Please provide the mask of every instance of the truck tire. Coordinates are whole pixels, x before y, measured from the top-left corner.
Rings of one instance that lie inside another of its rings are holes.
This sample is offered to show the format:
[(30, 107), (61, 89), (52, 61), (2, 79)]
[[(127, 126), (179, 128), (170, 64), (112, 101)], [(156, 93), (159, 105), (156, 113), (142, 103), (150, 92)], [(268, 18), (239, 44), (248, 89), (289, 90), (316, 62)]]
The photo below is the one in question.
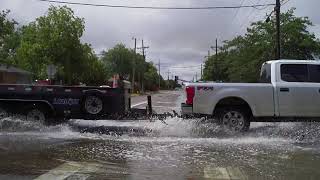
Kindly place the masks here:
[(252, 116), (249, 112), (244, 109), (236, 107), (226, 107), (218, 110), (218, 113), (217, 118), (219, 123), (223, 125), (223, 127), (234, 132), (245, 132), (249, 130), (250, 124), (250, 120)]
[(47, 122), (47, 120), (46, 111), (41, 108), (37, 107), (32, 107), (34, 108), (29, 108), (26, 113), (26, 119), (27, 121), (38, 122), (42, 124), (46, 124)]
[(101, 97), (97, 95), (89, 95), (85, 97), (83, 104), (83, 109), (86, 114), (92, 117), (94, 117), (100, 115), (103, 111), (104, 107), (104, 103)]

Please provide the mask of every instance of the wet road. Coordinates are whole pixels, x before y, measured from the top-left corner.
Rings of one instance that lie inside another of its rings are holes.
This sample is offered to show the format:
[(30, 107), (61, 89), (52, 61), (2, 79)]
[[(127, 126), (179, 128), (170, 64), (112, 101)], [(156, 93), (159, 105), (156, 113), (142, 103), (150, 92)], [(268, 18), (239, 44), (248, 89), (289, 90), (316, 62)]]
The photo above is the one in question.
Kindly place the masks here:
[[(200, 124), (198, 120), (184, 120), (177, 118), (169, 118), (166, 125), (159, 121), (152, 122), (144, 121), (93, 121), (73, 120), (68, 124), (46, 127), (34, 123), (26, 122), (17, 118), (0, 120), (0, 179), (148, 179), (318, 179), (320, 175), (320, 130), (320, 123), (253, 123), (249, 132), (244, 134), (230, 134), (213, 124)], [(160, 113), (174, 109), (179, 111), (179, 104), (184, 99), (180, 91), (163, 91), (158, 94), (153, 94), (153, 108)], [(110, 135), (95, 133), (80, 133), (72, 127), (80, 124), (87, 124), (91, 126), (107, 126), (137, 129), (142, 130), (143, 134), (130, 133), (130, 131), (119, 136), (116, 132)], [(132, 105), (141, 108), (146, 106), (146, 97), (133, 97)]]

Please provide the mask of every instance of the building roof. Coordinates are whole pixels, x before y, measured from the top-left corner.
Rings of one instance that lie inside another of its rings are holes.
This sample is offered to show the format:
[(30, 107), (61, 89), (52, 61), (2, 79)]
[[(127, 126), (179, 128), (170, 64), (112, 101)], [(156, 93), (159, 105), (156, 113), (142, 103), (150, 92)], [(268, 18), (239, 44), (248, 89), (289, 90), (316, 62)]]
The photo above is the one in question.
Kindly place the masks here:
[(22, 69), (14, 67), (13, 66), (0, 64), (0, 72), (16, 73), (24, 74), (28, 74), (28, 75), (32, 74), (32, 73)]

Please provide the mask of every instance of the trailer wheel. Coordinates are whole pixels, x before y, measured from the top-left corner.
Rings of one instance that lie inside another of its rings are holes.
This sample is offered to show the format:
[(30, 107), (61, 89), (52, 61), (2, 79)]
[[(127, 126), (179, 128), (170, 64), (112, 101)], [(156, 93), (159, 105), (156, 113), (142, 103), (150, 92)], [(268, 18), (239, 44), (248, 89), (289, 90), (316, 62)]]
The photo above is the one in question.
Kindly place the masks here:
[(37, 107), (33, 108), (32, 108), (27, 111), (26, 117), (27, 121), (38, 122), (42, 124), (45, 124), (47, 119), (46, 116), (45, 111), (39, 108), (35, 108)]
[(96, 115), (101, 114), (101, 113), (103, 110), (103, 102), (101, 98), (102, 97), (100, 97), (96, 95), (90, 95), (86, 96), (86, 97), (84, 101), (84, 110), (86, 114), (91, 115)]
[(8, 113), (4, 108), (0, 107), (0, 119), (2, 119), (7, 117), (10, 115)]
[(229, 108), (223, 108), (219, 110), (218, 116), (218, 120), (223, 126), (225, 128), (234, 132), (244, 132), (249, 130), (250, 124), (250, 113), (246, 111), (243, 109), (235, 107), (231, 107)]

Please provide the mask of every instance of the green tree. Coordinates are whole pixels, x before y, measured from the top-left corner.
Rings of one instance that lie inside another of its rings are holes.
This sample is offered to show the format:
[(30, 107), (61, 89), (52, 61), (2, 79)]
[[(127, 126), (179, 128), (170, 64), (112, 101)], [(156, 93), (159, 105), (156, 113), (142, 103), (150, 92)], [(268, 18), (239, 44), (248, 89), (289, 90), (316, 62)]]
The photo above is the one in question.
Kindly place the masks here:
[(132, 73), (132, 68), (134, 57), (134, 52), (131, 50), (125, 47), (125, 45), (121, 44), (117, 44), (116, 46), (111, 49), (108, 50), (103, 52), (102, 60), (111, 71), (114, 74), (118, 74), (122, 77), (120, 78), (129, 78)]
[(139, 87), (138, 88), (141, 92), (143, 87), (145, 89), (146, 88), (146, 84), (148, 80), (145, 79), (145, 73), (148, 69), (148, 67), (149, 63), (145, 61), (144, 57), (140, 54), (136, 54), (134, 59), (135, 65), (135, 79), (138, 83)]
[(82, 77), (83, 71), (86, 67), (87, 61), (93, 61), (97, 58), (90, 58), (93, 56), (91, 48), (87, 45), (81, 44), (80, 39), (84, 30), (84, 21), (82, 18), (76, 17), (71, 9), (65, 6), (61, 7), (50, 6), (47, 15), (37, 18), (36, 21), (22, 28), (22, 37), (21, 44), (17, 52), (18, 65), (33, 72), (36, 78), (46, 78), (46, 68), (48, 64), (54, 64), (59, 66), (59, 73), (63, 78), (67, 84), (72, 84), (80, 81), (79, 77)]
[(14, 20), (8, 20), (7, 14), (11, 11), (7, 10), (5, 11), (0, 12), (0, 63), (10, 65), (10, 64), (14, 64), (14, 57), (17, 49), (20, 43), (20, 32), (16, 29), (16, 25), (19, 24)]
[(159, 80), (159, 76), (157, 72), (157, 70), (153, 63), (151, 62), (147, 62), (146, 65), (146, 70), (144, 74), (145, 89), (148, 90), (156, 90), (158, 87)]
[[(205, 80), (219, 80), (237, 82), (258, 82), (260, 67), (263, 62), (274, 59), (275, 57), (275, 36), (276, 32), (275, 23), (275, 18), (272, 18), (270, 22), (260, 21), (251, 24), (251, 27), (247, 29), (247, 33), (243, 36), (239, 36), (230, 41), (226, 41), (224, 45), (220, 50), (217, 57), (212, 56), (205, 62), (204, 75)], [(320, 41), (316, 38), (314, 34), (308, 31), (308, 27), (312, 26), (312, 22), (306, 17), (295, 17), (293, 8), (288, 11), (281, 14), (281, 41), (282, 49), (281, 53), (283, 59), (313, 59), (314, 56), (320, 55)]]
[(153, 90), (157, 89), (158, 85), (158, 81), (159, 77), (157, 73), (157, 70), (153, 64), (145, 61), (144, 57), (140, 54), (135, 54), (133, 50), (128, 48), (122, 44), (118, 44), (107, 51), (104, 51), (101, 59), (109, 70), (110, 68), (112, 74), (119, 74), (122, 78), (127, 79), (131, 81), (133, 73), (133, 65), (135, 68), (135, 83), (137, 88), (141, 90), (144, 89), (149, 90)]

